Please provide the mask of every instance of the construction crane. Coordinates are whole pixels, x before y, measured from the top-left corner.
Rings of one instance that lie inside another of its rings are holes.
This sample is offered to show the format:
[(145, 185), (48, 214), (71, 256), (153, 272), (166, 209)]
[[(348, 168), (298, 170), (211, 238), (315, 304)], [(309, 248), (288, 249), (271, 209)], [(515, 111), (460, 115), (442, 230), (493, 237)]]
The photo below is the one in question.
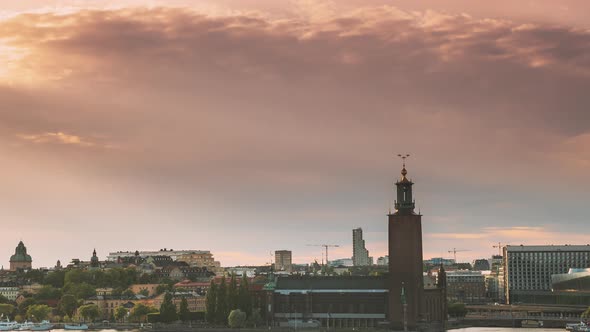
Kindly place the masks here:
[(340, 247), (339, 245), (331, 244), (309, 244), (306, 246), (313, 246), (324, 247), (325, 249), (325, 258), (326, 258), (325, 262), (325, 266), (328, 266), (329, 261), (328, 260), (328, 248), (331, 247)]
[(458, 252), (470, 251), (472, 250), (461, 249), (453, 248), (453, 250), (449, 250), (448, 253), (452, 253), (454, 254), (454, 258), (456, 264), (457, 263), (456, 254)]
[(503, 247), (507, 244), (505, 242), (504, 245), (500, 242), (498, 242), (498, 245), (494, 245), (493, 248), (498, 248), (499, 252), (499, 256), (503, 256), (502, 249), (503, 251)]

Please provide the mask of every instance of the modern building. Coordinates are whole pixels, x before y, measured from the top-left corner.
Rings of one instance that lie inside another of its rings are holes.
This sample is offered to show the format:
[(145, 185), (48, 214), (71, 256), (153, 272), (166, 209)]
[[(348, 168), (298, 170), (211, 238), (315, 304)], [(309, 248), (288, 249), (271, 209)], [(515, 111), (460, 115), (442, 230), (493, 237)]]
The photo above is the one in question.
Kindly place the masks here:
[(485, 259), (475, 259), (473, 263), (473, 270), (478, 271), (487, 271), (491, 270), (491, 268), (489, 260)]
[(424, 265), (438, 266), (442, 265), (447, 266), (453, 265), (457, 262), (453, 259), (448, 259), (440, 257), (437, 257), (426, 260), (424, 260)]
[(28, 270), (32, 268), (32, 260), (31, 256), (27, 254), (27, 249), (22, 241), (20, 241), (17, 246), (15, 250), (15, 254), (10, 257), (10, 271), (24, 270)]
[(379, 257), (377, 260), (376, 264), (379, 266), (388, 266), (389, 264), (389, 256), (385, 255), (387, 256)]
[(352, 230), (353, 240), (353, 258), (352, 256), (354, 266), (367, 266), (372, 264), (369, 257), (369, 253), (365, 246), (365, 242), (363, 236), (362, 228), (357, 228)]
[(292, 270), (292, 252), (289, 250), (278, 250), (276, 251), (275, 252), (275, 270), (278, 271), (282, 271), (291, 272)]
[(447, 298), (452, 302), (458, 302), (474, 304), (475, 303), (485, 303), (487, 298), (486, 295), (486, 284), (485, 275), (480, 271), (457, 270), (459, 271), (448, 271), (446, 276), (447, 282)]
[(353, 265), (353, 260), (350, 258), (342, 258), (340, 259), (334, 259), (329, 262), (329, 265), (335, 267), (343, 266), (346, 267), (352, 267)]
[(590, 268), (585, 269), (569, 269), (568, 273), (562, 274), (556, 274), (551, 276), (552, 290), (555, 291), (559, 291), (586, 292), (590, 293)]
[(584, 269), (590, 267), (590, 245), (549, 245), (513, 246), (509, 245), (504, 248), (504, 278), (506, 302), (510, 303), (535, 301), (536, 297), (541, 297), (550, 292), (552, 288), (552, 275), (568, 273), (569, 269)]
[(438, 287), (433, 289), (424, 290), (421, 214), (415, 214), (415, 204), (412, 193), (413, 182), (407, 178), (407, 172), (404, 161), (401, 177), (396, 183), (397, 198), (394, 203), (395, 212), (388, 215), (389, 229), (388, 233), (389, 257), (389, 278), (388, 282), (389, 296), (388, 316), (391, 326), (394, 330), (417, 330), (421, 323), (444, 324), (447, 316), (446, 297), (446, 274), (441, 264)]

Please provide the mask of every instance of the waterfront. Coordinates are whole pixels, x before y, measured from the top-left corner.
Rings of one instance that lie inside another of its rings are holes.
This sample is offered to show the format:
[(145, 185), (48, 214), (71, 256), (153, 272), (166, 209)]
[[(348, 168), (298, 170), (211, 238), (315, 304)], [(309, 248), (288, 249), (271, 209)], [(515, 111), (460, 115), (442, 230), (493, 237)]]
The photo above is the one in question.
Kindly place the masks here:
[(561, 330), (565, 331), (565, 329), (555, 328), (513, 328), (491, 327), (471, 327), (469, 328), (455, 329), (451, 331), (460, 332), (522, 332), (526, 331), (545, 332), (553, 332)]

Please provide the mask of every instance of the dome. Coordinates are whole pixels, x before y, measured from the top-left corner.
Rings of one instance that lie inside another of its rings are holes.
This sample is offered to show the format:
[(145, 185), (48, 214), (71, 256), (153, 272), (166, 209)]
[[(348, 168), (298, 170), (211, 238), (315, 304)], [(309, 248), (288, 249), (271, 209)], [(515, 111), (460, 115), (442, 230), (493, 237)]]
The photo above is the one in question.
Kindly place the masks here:
[(10, 261), (11, 262), (32, 262), (32, 260), (31, 256), (27, 254), (27, 250), (23, 242), (21, 241), (20, 241), (15, 250), (15, 254), (11, 256)]

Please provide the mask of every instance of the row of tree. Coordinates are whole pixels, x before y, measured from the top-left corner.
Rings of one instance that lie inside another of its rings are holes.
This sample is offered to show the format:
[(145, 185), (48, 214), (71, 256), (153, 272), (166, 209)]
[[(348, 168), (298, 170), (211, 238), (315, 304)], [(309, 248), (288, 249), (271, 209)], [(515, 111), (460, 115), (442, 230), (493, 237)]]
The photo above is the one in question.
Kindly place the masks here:
[(223, 325), (227, 325), (228, 321), (228, 317), (231, 311), (238, 309), (248, 317), (253, 317), (253, 302), (251, 294), (249, 290), (248, 280), (246, 276), (243, 277), (238, 288), (236, 276), (232, 275), (228, 283), (224, 276), (218, 286), (212, 279), (206, 298), (206, 319), (209, 323), (213, 323)]

